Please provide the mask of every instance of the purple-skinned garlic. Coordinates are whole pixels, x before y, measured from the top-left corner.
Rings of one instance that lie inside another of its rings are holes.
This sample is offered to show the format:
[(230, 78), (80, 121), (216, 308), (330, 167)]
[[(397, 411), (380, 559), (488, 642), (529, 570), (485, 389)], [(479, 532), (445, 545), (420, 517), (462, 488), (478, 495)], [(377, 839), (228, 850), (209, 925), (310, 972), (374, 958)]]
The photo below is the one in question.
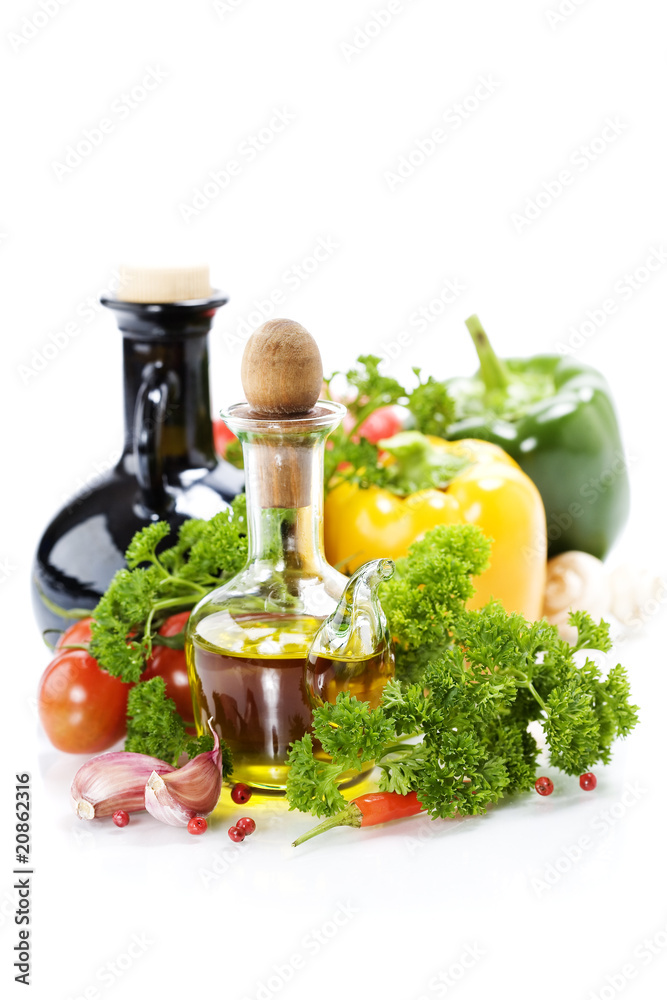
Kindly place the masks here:
[(122, 809), (129, 813), (145, 809), (145, 785), (151, 774), (163, 775), (175, 771), (173, 766), (155, 757), (131, 752), (120, 751), (99, 755), (89, 760), (77, 771), (71, 786), (71, 796), (74, 809), (80, 818), (89, 819), (110, 816), (117, 810)]
[(145, 808), (155, 818), (169, 825), (185, 827), (193, 816), (207, 816), (215, 807), (219, 800), (222, 784), (222, 757), (219, 738), (209, 721), (214, 740), (214, 748), (197, 756), (177, 770), (162, 774), (155, 771), (149, 776), (145, 786)]

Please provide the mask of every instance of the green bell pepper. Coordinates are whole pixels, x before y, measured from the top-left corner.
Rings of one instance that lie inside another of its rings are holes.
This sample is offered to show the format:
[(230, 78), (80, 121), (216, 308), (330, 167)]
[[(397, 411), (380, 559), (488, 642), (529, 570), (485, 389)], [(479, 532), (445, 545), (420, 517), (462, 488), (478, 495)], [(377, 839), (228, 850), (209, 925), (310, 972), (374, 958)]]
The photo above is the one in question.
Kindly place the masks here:
[(629, 481), (616, 415), (606, 380), (596, 369), (566, 356), (543, 355), (522, 359), (498, 359), (477, 316), (465, 320), (480, 359), (480, 371), (471, 378), (453, 378), (445, 383), (455, 403), (457, 420), (447, 428), (449, 439), (477, 438), (493, 442), (509, 453), (539, 488), (547, 514), (548, 557), (570, 550), (581, 550), (603, 559), (626, 522), (629, 508)]

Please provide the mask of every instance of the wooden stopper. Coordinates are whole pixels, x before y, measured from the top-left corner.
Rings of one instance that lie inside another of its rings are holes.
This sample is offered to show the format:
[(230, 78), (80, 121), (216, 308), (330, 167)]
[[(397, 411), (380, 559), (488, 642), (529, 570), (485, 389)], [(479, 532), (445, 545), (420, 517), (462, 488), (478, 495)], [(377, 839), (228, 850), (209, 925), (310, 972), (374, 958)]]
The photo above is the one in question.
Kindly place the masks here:
[(311, 504), (313, 445), (311, 417), (322, 387), (322, 362), (317, 344), (305, 328), (296, 322), (285, 319), (275, 319), (265, 323), (252, 334), (245, 347), (241, 369), (242, 382), (248, 403), (248, 416), (267, 421), (267, 432), (255, 437), (256, 457), (251, 474), (261, 507), (301, 508)]
[(297, 322), (285, 319), (275, 319), (265, 323), (252, 334), (246, 345), (242, 359), (241, 372), (242, 383), (247, 400), (254, 411), (261, 416), (284, 416), (304, 414), (312, 410), (320, 394), (323, 374), (321, 357), (316, 343), (307, 330)]

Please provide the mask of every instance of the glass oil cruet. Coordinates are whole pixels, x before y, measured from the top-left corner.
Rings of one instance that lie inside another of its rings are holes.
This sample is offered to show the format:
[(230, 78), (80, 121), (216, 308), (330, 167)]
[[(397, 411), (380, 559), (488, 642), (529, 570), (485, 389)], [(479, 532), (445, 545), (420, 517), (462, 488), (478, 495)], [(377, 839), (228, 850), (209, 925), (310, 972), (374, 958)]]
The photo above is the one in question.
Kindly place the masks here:
[[(328, 619), (336, 618), (341, 598), (353, 582), (326, 563), (323, 546), (323, 463), (326, 438), (346, 414), (344, 405), (318, 398), (322, 380), (322, 363), (316, 343), (303, 326), (288, 320), (271, 320), (258, 329), (247, 342), (242, 363), (242, 383), (248, 402), (234, 405), (221, 415), (243, 445), (248, 517), (248, 560), (243, 570), (196, 605), (189, 619), (186, 652), (197, 730), (202, 734), (210, 717), (234, 756), (234, 779), (264, 790), (285, 790), (289, 745), (310, 729), (314, 699), (305, 679), (310, 647)], [(346, 684), (362, 699), (375, 698), (380, 687), (377, 670), (351, 672), (343, 681), (338, 667), (339, 682), (317, 684), (320, 700)], [(376, 563), (358, 592), (357, 604), (379, 616), (374, 636), (384, 628), (379, 604), (367, 595), (384, 571)], [(386, 662), (383, 682), (390, 678), (394, 664)], [(338, 657), (338, 646), (322, 653)]]
[(310, 702), (314, 708), (326, 702), (334, 702), (341, 691), (345, 691), (375, 707), (379, 705), (384, 685), (394, 673), (394, 658), (386, 618), (378, 597), (378, 586), (393, 575), (394, 565), (390, 559), (377, 559), (366, 563), (348, 581), (335, 612), (326, 619), (316, 634), (309, 648), (305, 671), (306, 686)]

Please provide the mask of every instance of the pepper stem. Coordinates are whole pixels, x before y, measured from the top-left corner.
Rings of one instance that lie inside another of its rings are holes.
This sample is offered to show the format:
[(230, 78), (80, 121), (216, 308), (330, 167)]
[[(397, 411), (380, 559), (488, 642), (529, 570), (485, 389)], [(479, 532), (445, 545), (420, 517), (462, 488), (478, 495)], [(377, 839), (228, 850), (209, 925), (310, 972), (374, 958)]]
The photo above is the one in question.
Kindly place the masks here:
[(349, 826), (355, 828), (361, 827), (363, 817), (360, 808), (352, 801), (348, 806), (338, 813), (328, 818), (320, 824), (303, 835), (293, 842), (292, 846), (296, 847), (315, 836), (328, 830), (338, 826)]
[(509, 373), (503, 361), (497, 356), (477, 315), (475, 314), (464, 320), (471, 336), (480, 361), (480, 374), (485, 386), (487, 393), (497, 390), (506, 389), (510, 381)]

